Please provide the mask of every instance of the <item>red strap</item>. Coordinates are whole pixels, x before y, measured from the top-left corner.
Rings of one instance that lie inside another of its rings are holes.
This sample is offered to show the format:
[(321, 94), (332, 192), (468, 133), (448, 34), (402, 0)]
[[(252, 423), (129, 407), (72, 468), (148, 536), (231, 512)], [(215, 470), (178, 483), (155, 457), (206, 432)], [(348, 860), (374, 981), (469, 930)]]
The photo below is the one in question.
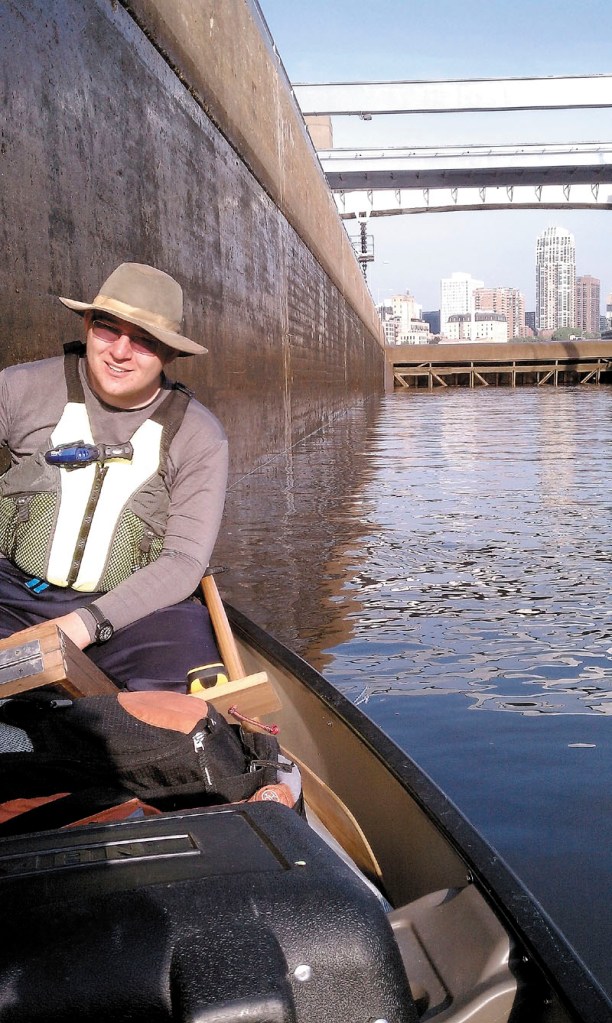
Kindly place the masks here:
[(136, 797), (121, 804), (111, 807), (87, 817), (80, 819), (65, 826), (65, 828), (70, 828), (93, 823), (104, 823), (118, 821), (127, 819), (133, 815), (137, 810), (141, 810), (145, 817), (160, 815), (161, 811), (143, 802)]
[(21, 797), (10, 800), (0, 804), (0, 823), (10, 820), (37, 807), (64, 797), (70, 793), (58, 793), (49, 796), (29, 797)]

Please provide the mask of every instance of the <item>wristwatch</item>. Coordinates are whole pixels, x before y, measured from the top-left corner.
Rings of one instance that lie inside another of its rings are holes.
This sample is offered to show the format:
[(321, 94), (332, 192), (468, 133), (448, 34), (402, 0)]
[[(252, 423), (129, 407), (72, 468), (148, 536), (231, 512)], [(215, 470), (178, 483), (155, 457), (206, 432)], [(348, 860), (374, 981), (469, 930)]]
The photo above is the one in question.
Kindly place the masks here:
[(85, 606), (85, 609), (91, 613), (96, 622), (95, 637), (95, 641), (98, 646), (109, 641), (114, 634), (114, 630), (113, 626), (109, 620), (105, 618), (103, 614), (94, 603)]

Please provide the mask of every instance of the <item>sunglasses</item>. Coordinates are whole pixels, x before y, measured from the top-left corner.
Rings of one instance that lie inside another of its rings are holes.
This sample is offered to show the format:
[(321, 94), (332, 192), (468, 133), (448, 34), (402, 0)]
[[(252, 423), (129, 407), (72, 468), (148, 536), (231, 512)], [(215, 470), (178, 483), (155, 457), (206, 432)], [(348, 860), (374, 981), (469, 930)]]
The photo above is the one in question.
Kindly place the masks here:
[(153, 356), (159, 354), (160, 344), (156, 339), (137, 334), (127, 334), (125, 330), (114, 323), (106, 320), (94, 319), (91, 325), (92, 332), (96, 338), (108, 344), (112, 344), (122, 336), (126, 336), (129, 338), (132, 350), (138, 353)]

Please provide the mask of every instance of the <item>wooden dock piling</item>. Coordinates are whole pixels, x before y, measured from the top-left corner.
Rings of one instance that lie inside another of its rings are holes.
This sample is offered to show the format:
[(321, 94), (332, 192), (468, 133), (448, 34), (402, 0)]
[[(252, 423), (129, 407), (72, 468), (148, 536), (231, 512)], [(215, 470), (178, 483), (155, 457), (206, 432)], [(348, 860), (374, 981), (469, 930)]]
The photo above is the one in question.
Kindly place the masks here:
[(387, 349), (387, 357), (392, 367), (394, 387), (406, 389), (425, 387), (430, 390), (451, 386), (485, 387), (490, 386), (554, 386), (608, 382), (612, 382), (612, 342), (608, 340), (592, 341), (507, 343), (503, 344), (473, 343), (393, 346)]

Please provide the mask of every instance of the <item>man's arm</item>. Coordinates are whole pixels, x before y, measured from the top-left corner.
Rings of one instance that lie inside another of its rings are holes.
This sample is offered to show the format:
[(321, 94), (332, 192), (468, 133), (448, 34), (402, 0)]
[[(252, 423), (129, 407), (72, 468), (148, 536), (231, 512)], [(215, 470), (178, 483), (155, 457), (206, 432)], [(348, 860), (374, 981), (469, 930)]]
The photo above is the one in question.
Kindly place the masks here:
[(92, 637), (82, 618), (78, 612), (71, 613), (52, 620), (62, 631), (78, 648), (82, 650), (92, 642)]

